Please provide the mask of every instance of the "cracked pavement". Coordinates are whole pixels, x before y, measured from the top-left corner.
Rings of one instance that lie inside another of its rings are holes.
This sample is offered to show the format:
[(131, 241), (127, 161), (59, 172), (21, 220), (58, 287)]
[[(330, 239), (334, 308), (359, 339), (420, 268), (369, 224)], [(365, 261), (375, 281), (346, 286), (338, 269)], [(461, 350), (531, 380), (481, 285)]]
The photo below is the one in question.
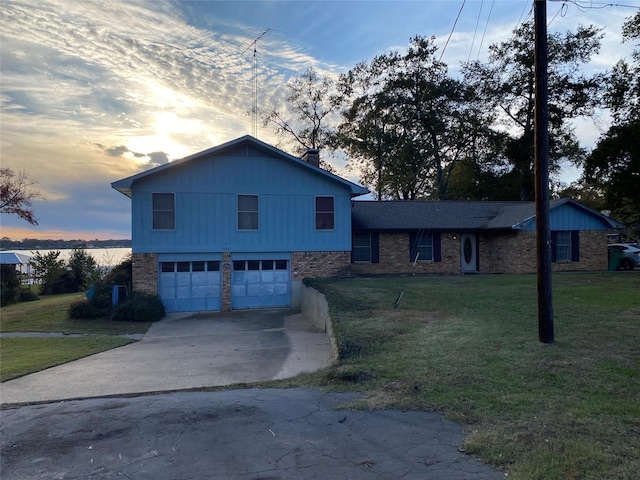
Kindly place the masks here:
[(180, 392), (124, 398), (100, 398), (24, 406), (3, 410), (0, 421), (1, 447), (0, 469), (3, 480), (34, 479), (148, 479), (158, 480), (235, 479), (242, 480), (319, 479), (491, 480), (505, 478), (503, 473), (459, 451), (465, 436), (461, 426), (433, 412), (381, 410), (365, 411), (349, 410), (347, 405), (360, 397), (352, 393), (326, 393), (312, 389), (246, 389), (220, 392)]

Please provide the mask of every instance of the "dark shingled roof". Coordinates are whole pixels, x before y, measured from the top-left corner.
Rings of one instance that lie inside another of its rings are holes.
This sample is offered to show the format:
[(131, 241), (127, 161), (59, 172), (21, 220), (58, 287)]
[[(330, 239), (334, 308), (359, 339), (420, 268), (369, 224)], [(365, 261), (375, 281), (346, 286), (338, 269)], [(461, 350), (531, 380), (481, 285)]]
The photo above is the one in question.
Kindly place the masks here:
[[(354, 230), (397, 231), (422, 229), (448, 231), (504, 230), (522, 228), (522, 224), (535, 217), (535, 202), (448, 201), (354, 201), (352, 209), (352, 226)], [(612, 228), (617, 228), (620, 224), (571, 199), (561, 199), (550, 201), (550, 209), (569, 203), (582, 210), (600, 218)]]

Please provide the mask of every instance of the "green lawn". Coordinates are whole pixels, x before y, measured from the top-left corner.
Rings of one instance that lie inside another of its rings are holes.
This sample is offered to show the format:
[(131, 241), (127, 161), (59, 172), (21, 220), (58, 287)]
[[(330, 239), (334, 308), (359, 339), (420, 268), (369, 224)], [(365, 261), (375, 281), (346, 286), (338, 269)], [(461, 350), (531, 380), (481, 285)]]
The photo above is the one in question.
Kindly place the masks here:
[(148, 330), (151, 322), (114, 322), (107, 318), (101, 319), (82, 320), (69, 318), (67, 314), (69, 306), (72, 302), (83, 299), (84, 295), (79, 293), (61, 295), (41, 296), (40, 300), (15, 304), (0, 308), (0, 332), (51, 332), (87, 334), (101, 334), (110, 335), (144, 333)]
[[(465, 450), (509, 472), (509, 479), (636, 479), (640, 466), (640, 274), (612, 272), (599, 274), (562, 274), (554, 276), (555, 344), (543, 344), (538, 341), (536, 277), (532, 275), (445, 276), (314, 281), (312, 285), (327, 295), (341, 355), (338, 365), (324, 372), (300, 378), (299, 382), (365, 392), (367, 400), (360, 407), (377, 408), (389, 407), (437, 410), (464, 424), (468, 434)], [(396, 310), (392, 306), (401, 290), (405, 291)]]
[(1, 345), (0, 350), (0, 381), (8, 380), (97, 353), (125, 345), (134, 341), (126, 338), (114, 336), (92, 336), (88, 337), (56, 338), (0, 338)]
[(116, 322), (107, 318), (87, 320), (70, 319), (67, 314), (69, 306), (72, 302), (83, 298), (83, 294), (68, 294), (66, 295), (43, 296), (40, 300), (16, 304), (0, 308), (0, 331), (4, 333), (9, 332), (52, 332), (70, 334), (86, 334), (86, 337), (49, 338), (0, 338), (0, 381), (4, 381), (83, 357), (131, 343), (132, 340), (117, 336), (124, 334), (146, 333), (151, 322)]

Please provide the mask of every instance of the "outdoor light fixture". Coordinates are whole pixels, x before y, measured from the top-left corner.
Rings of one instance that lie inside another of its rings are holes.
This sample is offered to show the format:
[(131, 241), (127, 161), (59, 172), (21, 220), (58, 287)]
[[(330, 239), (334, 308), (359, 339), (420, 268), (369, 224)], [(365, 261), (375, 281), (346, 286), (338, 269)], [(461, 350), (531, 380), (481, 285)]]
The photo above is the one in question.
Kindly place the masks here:
[(452, 235), (452, 240), (457, 240), (457, 235), (455, 234)]

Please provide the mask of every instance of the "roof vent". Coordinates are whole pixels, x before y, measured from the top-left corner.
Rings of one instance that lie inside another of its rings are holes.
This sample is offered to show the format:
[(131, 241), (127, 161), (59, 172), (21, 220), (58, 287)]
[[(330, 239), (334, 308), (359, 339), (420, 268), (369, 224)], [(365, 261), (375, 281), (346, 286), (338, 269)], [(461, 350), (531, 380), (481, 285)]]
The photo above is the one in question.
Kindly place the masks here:
[(302, 160), (313, 165), (317, 167), (319, 167), (320, 161), (319, 150), (317, 149), (308, 149), (306, 153), (302, 156)]

